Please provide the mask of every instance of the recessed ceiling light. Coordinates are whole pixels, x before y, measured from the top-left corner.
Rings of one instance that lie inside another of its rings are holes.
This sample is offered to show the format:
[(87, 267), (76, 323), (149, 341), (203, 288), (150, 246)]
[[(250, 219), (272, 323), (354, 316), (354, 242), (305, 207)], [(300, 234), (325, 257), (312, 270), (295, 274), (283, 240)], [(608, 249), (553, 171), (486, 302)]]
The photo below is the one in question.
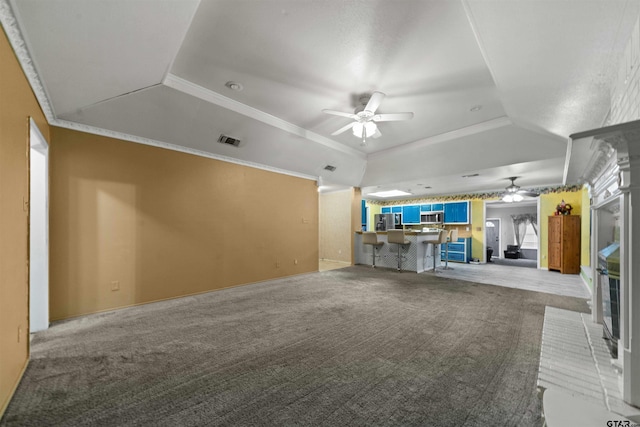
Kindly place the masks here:
[(476, 106), (472, 106), (469, 111), (474, 112), (476, 112), (482, 109), (483, 108), (482, 105), (474, 105)]
[(370, 196), (383, 197), (389, 197), (402, 196), (411, 195), (411, 193), (402, 191), (400, 190), (392, 190), (388, 191), (382, 191), (374, 193), (369, 193)]
[(237, 91), (241, 91), (243, 88), (242, 84), (236, 82), (230, 81), (229, 81), (225, 83), (225, 86), (230, 89)]

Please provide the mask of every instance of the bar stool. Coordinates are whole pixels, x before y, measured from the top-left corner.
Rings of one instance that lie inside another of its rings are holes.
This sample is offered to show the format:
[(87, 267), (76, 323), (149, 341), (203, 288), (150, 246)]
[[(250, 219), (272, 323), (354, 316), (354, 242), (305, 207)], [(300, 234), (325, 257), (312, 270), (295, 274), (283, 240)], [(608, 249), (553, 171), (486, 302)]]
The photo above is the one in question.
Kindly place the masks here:
[(458, 231), (457, 229), (453, 229), (449, 231), (448, 237), (445, 243), (445, 265), (444, 270), (449, 270), (454, 269), (449, 267), (448, 266), (448, 255), (449, 243), (453, 243), (457, 242), (458, 238)]
[(401, 272), (401, 263), (403, 258), (407, 259), (401, 255), (401, 247), (404, 246), (409, 245), (411, 242), (405, 239), (404, 230), (387, 230), (388, 244), (396, 244), (398, 248), (398, 255), (397, 253), (398, 265), (397, 270)]
[[(431, 245), (433, 257), (433, 270), (430, 271), (436, 272), (436, 252), (438, 257), (441, 254), (438, 250), (438, 245), (446, 242), (448, 237), (447, 230), (441, 230), (438, 234), (438, 238), (435, 240), (425, 240), (422, 242), (426, 245)], [(425, 248), (424, 255), (425, 260), (424, 262), (425, 266), (424, 267), (425, 271), (427, 268), (426, 263), (427, 255), (427, 251)]]
[(376, 268), (375, 262), (376, 256), (377, 258), (376, 251), (385, 243), (377, 240), (377, 232), (362, 232), (363, 240), (363, 245), (372, 245), (372, 268)]

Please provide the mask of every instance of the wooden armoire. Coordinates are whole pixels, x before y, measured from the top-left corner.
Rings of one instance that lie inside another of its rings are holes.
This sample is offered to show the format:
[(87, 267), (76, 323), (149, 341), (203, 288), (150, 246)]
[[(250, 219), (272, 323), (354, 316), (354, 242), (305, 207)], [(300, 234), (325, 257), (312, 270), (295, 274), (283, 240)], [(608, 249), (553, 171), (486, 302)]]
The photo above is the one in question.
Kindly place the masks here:
[(549, 216), (548, 227), (548, 270), (557, 270), (564, 274), (578, 274), (580, 270), (581, 236), (581, 221), (579, 215), (560, 215), (556, 216)]

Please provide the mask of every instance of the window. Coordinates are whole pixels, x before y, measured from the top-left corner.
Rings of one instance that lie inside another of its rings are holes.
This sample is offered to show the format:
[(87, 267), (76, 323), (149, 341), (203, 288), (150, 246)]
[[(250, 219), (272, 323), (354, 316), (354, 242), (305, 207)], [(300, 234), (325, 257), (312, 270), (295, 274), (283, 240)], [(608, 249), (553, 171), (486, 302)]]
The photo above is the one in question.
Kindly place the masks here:
[[(527, 222), (526, 230), (525, 233), (522, 245), (521, 244), (521, 249), (538, 249), (538, 237), (535, 232), (530, 222)], [(515, 241), (514, 244), (518, 244)]]

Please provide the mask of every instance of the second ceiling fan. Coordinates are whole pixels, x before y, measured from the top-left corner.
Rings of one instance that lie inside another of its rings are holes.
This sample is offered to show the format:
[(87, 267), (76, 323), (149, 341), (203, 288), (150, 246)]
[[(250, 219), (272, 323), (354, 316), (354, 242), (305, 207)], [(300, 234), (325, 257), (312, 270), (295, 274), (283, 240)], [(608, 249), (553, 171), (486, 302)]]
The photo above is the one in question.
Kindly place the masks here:
[(370, 137), (377, 138), (381, 136), (380, 131), (375, 123), (389, 121), (398, 121), (409, 120), (413, 118), (413, 112), (391, 113), (377, 114), (375, 113), (385, 96), (384, 93), (376, 91), (369, 95), (364, 95), (360, 97), (360, 105), (358, 105), (353, 113), (348, 113), (326, 109), (322, 110), (324, 113), (353, 119), (354, 121), (348, 124), (332, 133), (333, 136), (340, 134), (350, 129), (352, 129), (354, 135), (362, 139), (362, 145), (366, 145), (366, 139)]
[(515, 180), (519, 177), (510, 177), (505, 179), (511, 180), (511, 184), (505, 188), (505, 192), (503, 193), (502, 200), (509, 203), (522, 201), (526, 197), (538, 197), (539, 193), (534, 191), (520, 190), (520, 186), (516, 185)]

